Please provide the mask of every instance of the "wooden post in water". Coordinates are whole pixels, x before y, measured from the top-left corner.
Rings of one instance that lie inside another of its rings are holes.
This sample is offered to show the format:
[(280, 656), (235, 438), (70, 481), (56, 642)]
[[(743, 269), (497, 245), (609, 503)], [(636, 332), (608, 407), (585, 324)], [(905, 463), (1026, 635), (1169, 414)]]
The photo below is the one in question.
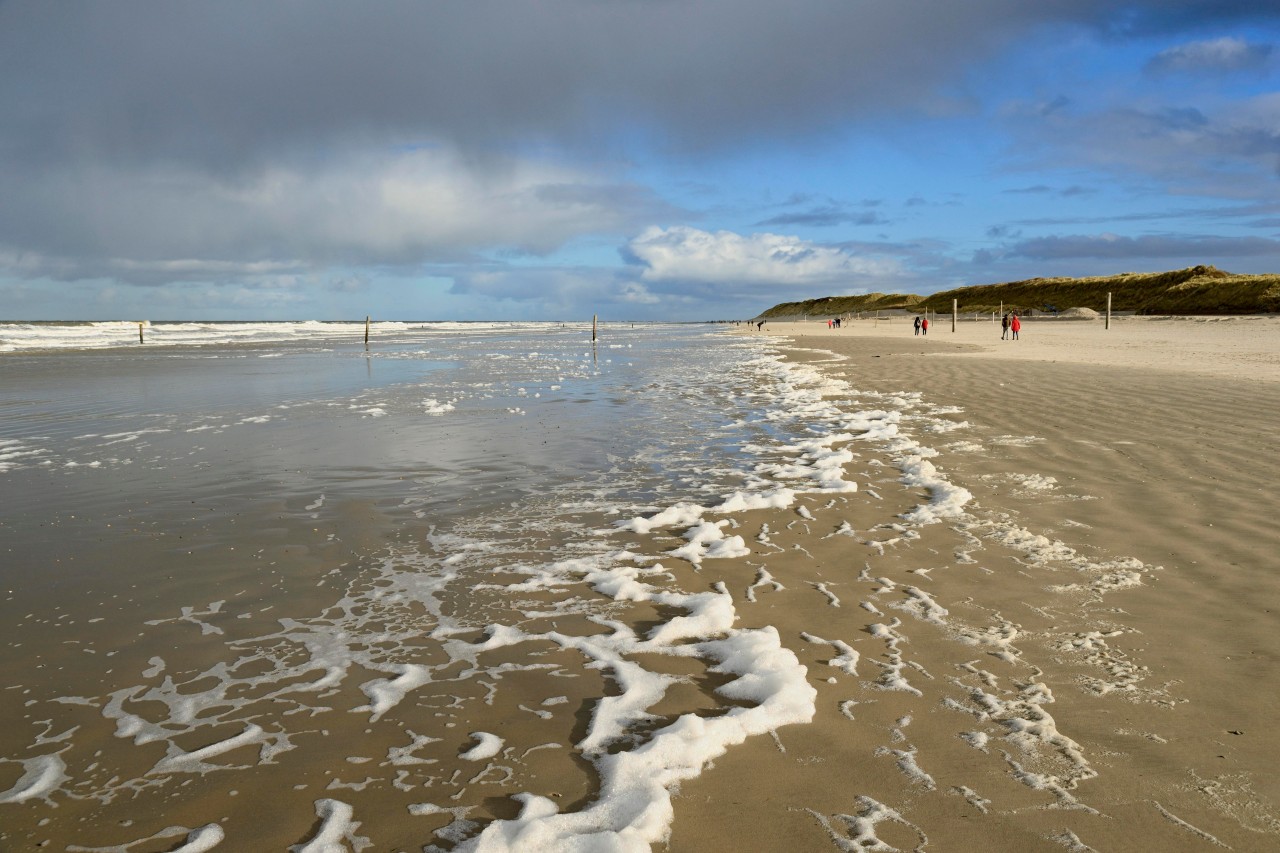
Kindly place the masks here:
[(598, 315), (593, 314), (592, 341), (594, 344), (597, 339), (597, 335)]
[(1106, 318), (1105, 320), (1104, 329), (1109, 329), (1111, 314), (1112, 293), (1108, 291), (1107, 295)]
[(370, 325), (370, 317), (368, 314), (366, 318), (364, 338), (364, 344), (367, 349), (369, 341)]
[(139, 344), (144, 343), (144, 334), (143, 330), (145, 321), (140, 321), (138, 324)]

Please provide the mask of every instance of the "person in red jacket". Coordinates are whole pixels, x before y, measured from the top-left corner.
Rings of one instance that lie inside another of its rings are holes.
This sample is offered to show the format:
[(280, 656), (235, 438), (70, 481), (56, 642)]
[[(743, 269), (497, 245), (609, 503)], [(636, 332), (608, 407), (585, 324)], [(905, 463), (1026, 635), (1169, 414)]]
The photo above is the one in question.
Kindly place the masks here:
[(1010, 329), (1012, 333), (1012, 339), (1018, 341), (1021, 324), (1019, 317), (1015, 313), (1011, 316), (1010, 323)]
[(926, 335), (929, 327), (929, 321), (927, 317), (922, 320), (921, 325), (922, 334)]

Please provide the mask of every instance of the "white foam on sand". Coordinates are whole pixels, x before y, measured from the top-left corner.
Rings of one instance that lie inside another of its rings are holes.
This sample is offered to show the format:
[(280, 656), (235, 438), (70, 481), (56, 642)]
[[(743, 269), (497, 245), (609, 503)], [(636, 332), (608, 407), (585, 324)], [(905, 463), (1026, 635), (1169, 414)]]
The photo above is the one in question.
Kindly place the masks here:
[(928, 838), (920, 828), (906, 819), (897, 811), (869, 797), (859, 796), (856, 800), (858, 810), (856, 814), (838, 814), (832, 819), (811, 809), (808, 810), (822, 825), (837, 848), (848, 853), (860, 851), (874, 851), (889, 853), (899, 850), (880, 839), (876, 833), (876, 825), (886, 822), (901, 825), (915, 832), (920, 842), (913, 850), (924, 850), (928, 844)]
[[(59, 754), (55, 753), (22, 760), (24, 773), (9, 790), (0, 793), (0, 803), (20, 803), (37, 798), (46, 798), (60, 787), (68, 778), (66, 774), (66, 766)], [(6, 763), (12, 763), (7, 760), (0, 760)]]
[(262, 743), (265, 733), (258, 725), (250, 723), (238, 734), (191, 752), (185, 752), (170, 743), (169, 754), (157, 763), (151, 772), (159, 774), (181, 772), (202, 773), (214, 768), (205, 760), (217, 757), (243, 746)]
[(801, 636), (808, 643), (831, 645), (839, 654), (827, 661), (828, 665), (839, 669), (853, 676), (857, 676), (857, 666), (860, 659), (860, 653), (842, 640), (828, 640), (802, 631)]
[(322, 823), (315, 836), (304, 844), (294, 845), (289, 848), (291, 853), (347, 853), (353, 851), (357, 852), (373, 845), (368, 839), (354, 834), (360, 826), (360, 822), (353, 819), (354, 810), (350, 805), (334, 799), (322, 799), (315, 802), (316, 816), (321, 819)]
[[(649, 601), (684, 611), (641, 637), (620, 623), (607, 635), (528, 634), (510, 626), (492, 625), (483, 640), (467, 644), (440, 633), (451, 661), (476, 661), (481, 652), (527, 642), (550, 641), (575, 651), (610, 674), (621, 692), (602, 699), (578, 748), (596, 760), (603, 788), (599, 804), (573, 815), (552, 814), (552, 801), (530, 793), (519, 820), (492, 824), (476, 842), (525, 848), (526, 843), (560, 845), (584, 833), (608, 832), (624, 843), (643, 838), (649, 844), (664, 837), (671, 817), (670, 791), (679, 781), (697, 775), (706, 763), (746, 738), (813, 717), (815, 692), (806, 682), (806, 671), (771, 628), (748, 631), (732, 628), (736, 617), (731, 598), (721, 585), (713, 592), (683, 594), (651, 585), (643, 578), (666, 576), (659, 565), (643, 570), (632, 555), (623, 552), (539, 567), (524, 586), (552, 588), (574, 581), (587, 583), (606, 596), (623, 601)], [(430, 668), (381, 663), (376, 656), (358, 651), (360, 612), (369, 608), (353, 599), (334, 608), (356, 617), (341, 631), (319, 631), (286, 619), (276, 642), (286, 638), (310, 648), (308, 661), (277, 659), (273, 672), (240, 677), (220, 666), (201, 675), (218, 679), (215, 687), (188, 693), (168, 677), (158, 687), (126, 689), (113, 694), (101, 711), (117, 721), (117, 734), (140, 744), (166, 742), (168, 754), (150, 772), (157, 776), (231, 769), (270, 760), (282, 750), (294, 748), (287, 735), (252, 723), (191, 753), (178, 748), (172, 738), (227, 722), (249, 702), (236, 697), (249, 691), (285, 702), (336, 687), (355, 664), (392, 671), (389, 677), (362, 686), (371, 701), (364, 709), (373, 720), (392, 709), (431, 675)], [(709, 720), (688, 714), (656, 733), (639, 749), (608, 755), (607, 746), (619, 742), (663, 695), (670, 678), (646, 672), (627, 658), (642, 651), (698, 657), (712, 662), (711, 670), (734, 677), (719, 691), (729, 699), (754, 705), (734, 707), (724, 716)], [(325, 822), (319, 833), (298, 851), (322, 851), (354, 831), (349, 809), (334, 800), (316, 808)], [(387, 570), (380, 578), (378, 601), (396, 597), (385, 592), (387, 585), (398, 584), (410, 602), (428, 601), (441, 580)], [(481, 762), (502, 750), (500, 737), (477, 731), (478, 742), (461, 757)], [(169, 707), (169, 713), (157, 723), (125, 710), (132, 704)], [(237, 764), (218, 763), (221, 758), (256, 747)], [(248, 668), (270, 660), (259, 653), (240, 660)], [(38, 787), (46, 791), (58, 783), (51, 778)], [(425, 745), (416, 738), (411, 749)]]
[[(772, 445), (748, 444), (743, 449), (763, 458), (754, 468), (762, 486), (760, 493), (736, 492), (717, 507), (681, 502), (647, 517), (636, 517), (618, 524), (619, 528), (645, 534), (661, 528), (683, 529), (691, 544), (670, 553), (697, 564), (708, 554), (707, 543), (722, 537), (702, 520), (705, 514), (738, 512), (751, 508), (788, 508), (795, 503), (797, 491), (813, 493), (847, 493), (859, 490), (856, 481), (847, 479), (846, 468), (855, 456), (848, 447), (834, 447), (860, 441), (876, 444), (891, 455), (902, 474), (902, 483), (925, 491), (929, 499), (904, 515), (904, 520), (913, 525), (932, 524), (961, 517), (973, 494), (952, 482), (928, 460), (938, 453), (901, 433), (901, 409), (849, 410), (828, 398), (855, 394), (848, 383), (821, 375), (812, 365), (785, 362), (776, 358), (757, 360), (777, 384), (776, 408), (771, 408), (765, 418), (798, 417), (828, 425), (829, 431), (798, 441)], [(919, 394), (882, 395), (882, 400), (906, 408), (921, 406)], [(733, 556), (746, 556), (745, 543), (734, 542), (726, 550)], [(780, 488), (779, 482), (802, 481), (794, 487)]]
[(671, 790), (680, 781), (697, 776), (707, 763), (752, 735), (766, 733), (784, 725), (807, 722), (814, 715), (816, 691), (805, 682), (805, 670), (790, 651), (783, 648), (774, 628), (735, 632), (724, 639), (696, 644), (700, 652), (719, 661), (710, 671), (739, 676), (718, 690), (730, 698), (758, 702), (753, 707), (734, 707), (726, 715), (708, 719), (687, 713), (660, 731), (639, 749), (598, 756), (596, 763), (601, 775), (600, 797), (581, 811), (561, 814), (555, 801), (535, 794), (517, 795), (523, 806), (517, 819), (494, 822), (459, 849), (480, 851), (577, 849), (588, 838), (601, 849), (645, 849), (666, 837), (672, 818)]
[(65, 848), (73, 853), (131, 853), (132, 848), (146, 846), (150, 847), (149, 842), (164, 841), (180, 837), (186, 838), (179, 846), (167, 846), (163, 848), (174, 853), (204, 853), (215, 848), (225, 840), (225, 832), (219, 824), (211, 823), (195, 829), (178, 826), (169, 827), (157, 833), (125, 844), (102, 847), (87, 847), (72, 845)]
[(473, 746), (460, 754), (460, 758), (470, 761), (479, 761), (486, 760), (497, 755), (501, 750), (504, 744), (503, 739), (494, 734), (485, 732), (472, 732), (471, 736), (476, 742)]

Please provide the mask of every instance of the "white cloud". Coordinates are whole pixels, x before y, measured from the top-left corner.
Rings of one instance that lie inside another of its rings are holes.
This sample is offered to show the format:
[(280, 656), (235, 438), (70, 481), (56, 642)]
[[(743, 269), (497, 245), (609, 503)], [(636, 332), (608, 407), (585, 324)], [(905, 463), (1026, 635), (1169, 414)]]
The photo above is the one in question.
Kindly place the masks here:
[(844, 282), (866, 276), (895, 276), (902, 273), (898, 263), (892, 259), (855, 255), (842, 248), (817, 244), (792, 236), (758, 233), (745, 236), (729, 231), (708, 232), (686, 226), (675, 226), (665, 229), (655, 226), (647, 229), (628, 244), (629, 251), (644, 267), (640, 277), (649, 282), (693, 282), (711, 284), (767, 284), (800, 285)]
[[(432, 148), (380, 155), (340, 155), (319, 166), (282, 163), (233, 180), (194, 171), (89, 170), (15, 181), (0, 217), (0, 235), (13, 235), (12, 249), (0, 248), (0, 267), (17, 276), (71, 278), (112, 277), (125, 282), (213, 281), (353, 265), (413, 265), (464, 260), (491, 249), (545, 255), (580, 234), (633, 232), (640, 221), (670, 210), (642, 187), (607, 182), (590, 171), (532, 160), (487, 161), (483, 172), (446, 149)], [(56, 223), (58, 228), (45, 230), (31, 223)]]
[(1223, 37), (1216, 39), (1192, 42), (1170, 48), (1156, 55), (1148, 65), (1148, 70), (1161, 73), (1174, 72), (1223, 72), (1258, 67), (1265, 63), (1272, 51), (1271, 46), (1251, 44), (1239, 38)]
[(641, 282), (624, 282), (619, 291), (618, 302), (637, 305), (656, 305), (661, 303), (663, 299), (650, 292)]

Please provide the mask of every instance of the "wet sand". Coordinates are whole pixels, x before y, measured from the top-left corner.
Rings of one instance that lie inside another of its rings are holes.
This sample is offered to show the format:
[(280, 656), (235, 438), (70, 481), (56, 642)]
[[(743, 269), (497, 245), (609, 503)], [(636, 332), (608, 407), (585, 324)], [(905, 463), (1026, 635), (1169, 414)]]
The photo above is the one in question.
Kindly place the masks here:
[[(224, 825), (224, 849), (283, 849), (316, 838), (327, 823), (317, 803), (331, 797), (355, 808), (344, 848), (370, 837), (377, 849), (449, 848), (492, 819), (517, 819), (522, 791), (552, 798), (564, 813), (588, 809), (598, 798), (598, 772), (579, 749), (603, 698), (620, 695), (613, 676), (549, 637), (602, 635), (621, 626), (642, 636), (683, 612), (655, 601), (609, 601), (571, 572), (549, 587), (531, 586), (529, 568), (624, 547), (665, 569), (664, 587), (698, 595), (724, 586), (742, 629), (774, 627), (817, 691), (815, 718), (737, 743), (676, 792), (669, 850), (989, 849), (1030, 850), (1270, 849), (1280, 843), (1280, 740), (1272, 730), (1271, 700), (1280, 672), (1280, 588), (1274, 491), (1280, 400), (1276, 320), (1128, 321), (1104, 332), (1100, 323), (1028, 323), (1016, 345), (981, 323), (913, 338), (907, 324), (853, 324), (840, 331), (774, 324), (790, 357), (850, 383), (838, 396), (851, 412), (904, 395), (902, 432), (938, 452), (931, 460), (946, 480), (973, 493), (962, 514), (929, 524), (903, 518), (931, 499), (881, 443), (852, 439), (845, 475), (857, 492), (802, 493), (794, 507), (737, 512), (729, 519), (751, 555), (691, 564), (669, 553), (686, 542), (682, 527), (618, 534), (618, 517), (547, 495), (549, 515), (458, 564), (459, 542), (430, 540), (431, 521), (384, 484), (371, 502), (330, 497), (317, 518), (313, 493), (227, 497), (214, 515), (209, 497), (117, 542), (103, 532), (103, 566), (155, 568), (132, 585), (165, 598), (161, 622), (121, 618), (106, 574), (72, 589), (50, 574), (47, 609), (5, 600), (21, 630), (11, 652), (64, 665), (69, 639), (86, 646), (76, 671), (56, 675), (94, 704), (36, 705), (19, 689), (0, 694), (6, 719), (15, 720), (8, 756), (50, 751), (53, 740), (31, 744), (30, 727), (50, 715), (49, 739), (76, 725), (72, 798), (5, 805), (6, 830), (16, 846), (127, 845), (131, 853), (174, 849), (179, 836), (140, 841), (166, 826)], [(250, 720), (298, 748), (255, 761), (270, 739), (226, 751), (230, 772), (156, 773), (167, 746), (125, 739), (100, 708), (110, 691), (139, 683), (127, 706), (151, 720), (176, 718), (155, 698), (200, 697), (215, 724), (174, 735), (188, 755), (241, 734)], [(749, 704), (718, 693), (733, 677), (674, 648), (632, 655), (648, 670), (680, 677), (610, 751), (642, 751), (649, 734), (687, 714), (712, 720)], [(299, 648), (312, 634), (350, 642), (354, 656), (340, 685), (278, 696), (280, 686), (324, 681)], [(402, 659), (439, 669), (386, 716), (369, 714), (366, 686), (393, 676)], [(424, 643), (444, 623), (517, 625), (531, 640), (484, 650), (482, 629), (451, 635), (474, 651)], [(466, 757), (476, 731), (500, 735), (504, 750), (491, 760)], [(458, 579), (428, 595), (415, 588), (446, 566), (460, 566)], [(22, 765), (0, 764), (0, 791), (18, 782)], [(285, 605), (304, 622), (283, 630), (275, 621)], [(573, 539), (584, 529), (602, 531), (596, 542)], [(477, 518), (473, 534), (507, 515)], [(149, 666), (159, 646), (169, 667)]]
[[(820, 696), (815, 721), (748, 743), (681, 790), (670, 849), (827, 849), (822, 833), (839, 849), (910, 849), (1127, 850), (1270, 849), (1280, 844), (1280, 751), (1272, 699), (1280, 679), (1280, 528), (1274, 522), (1280, 429), (1280, 322), (1272, 317), (1201, 321), (1122, 319), (1105, 332), (1101, 322), (1028, 322), (1018, 342), (1000, 342), (998, 327), (964, 323), (953, 337), (949, 321), (916, 338), (906, 323), (855, 322), (831, 332), (824, 325), (772, 324), (765, 331), (792, 336), (797, 360), (844, 356), (821, 369), (860, 388), (890, 392), (917, 388), (935, 405), (954, 406), (957, 429), (923, 441), (939, 450), (938, 470), (975, 495), (962, 518), (909, 531), (861, 528), (859, 517), (882, 517), (885, 502), (906, 513), (921, 497), (893, 469), (869, 466), (859, 494), (828, 508), (823, 500), (807, 500), (814, 518), (772, 537), (780, 551), (757, 554), (759, 564), (785, 589), (757, 588), (757, 604), (744, 600), (756, 569), (727, 580), (745, 624), (775, 624), (809, 669)], [(801, 635), (842, 642), (857, 653), (856, 677), (843, 669), (835, 645), (804, 641)], [(901, 672), (911, 689), (885, 689)], [(847, 520), (857, 535), (831, 535)]]

